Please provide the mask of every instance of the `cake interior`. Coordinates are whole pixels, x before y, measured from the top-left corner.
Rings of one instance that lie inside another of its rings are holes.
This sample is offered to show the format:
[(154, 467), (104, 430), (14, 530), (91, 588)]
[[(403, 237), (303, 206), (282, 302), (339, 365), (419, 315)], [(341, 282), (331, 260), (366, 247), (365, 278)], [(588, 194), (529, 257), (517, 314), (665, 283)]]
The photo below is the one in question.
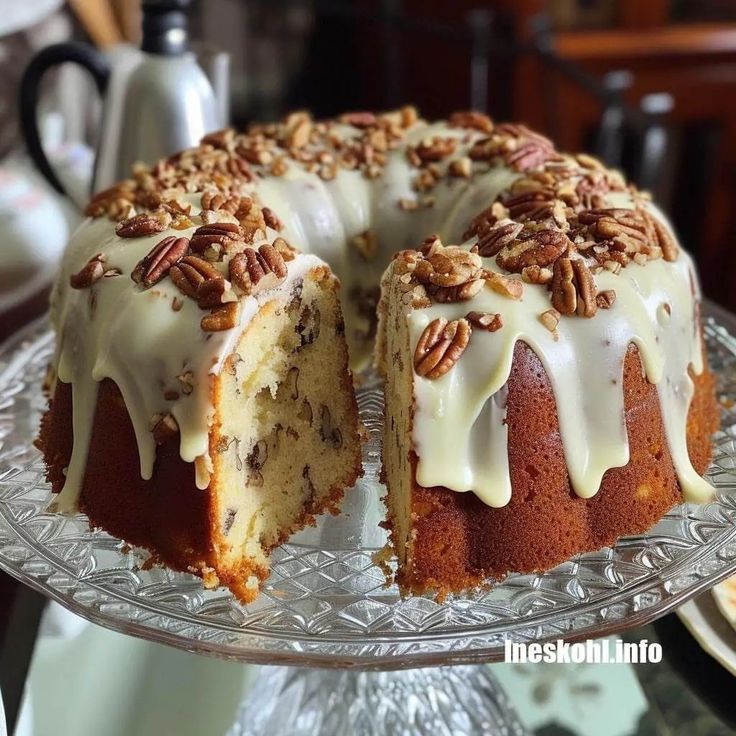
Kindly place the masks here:
[(236, 351), (228, 358), (216, 386), (219, 423), (213, 428), (214, 502), (213, 514), (221, 567), (239, 578), (248, 573), (240, 583), (257, 593), (258, 578), (266, 576), (268, 552), (307, 523), (313, 523), (313, 515), (327, 509), (335, 512), (344, 487), (356, 475), (354, 446), (358, 437), (343, 437), (343, 432), (354, 425), (354, 406), (350, 390), (334, 390), (346, 380), (346, 350), (335, 345), (344, 328), (334, 289), (317, 279), (305, 278), (288, 305), (273, 301), (261, 308), (242, 336)]

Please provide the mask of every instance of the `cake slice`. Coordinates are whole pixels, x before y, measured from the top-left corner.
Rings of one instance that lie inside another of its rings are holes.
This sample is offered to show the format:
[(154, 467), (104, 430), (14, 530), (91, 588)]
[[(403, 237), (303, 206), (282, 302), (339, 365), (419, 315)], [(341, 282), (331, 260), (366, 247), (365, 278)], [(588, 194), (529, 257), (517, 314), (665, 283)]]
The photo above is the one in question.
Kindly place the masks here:
[[(93, 525), (151, 552), (158, 562), (202, 576), (207, 587), (227, 585), (241, 601), (253, 601), (267, 575), (269, 552), (324, 511), (337, 512), (340, 498), (362, 472), (358, 420), (335, 276), (318, 257), (296, 253), (271, 228), (252, 237), (223, 213), (215, 223), (191, 214), (188, 228), (173, 229), (168, 218), (157, 212), (119, 224), (116, 235), (105, 237), (104, 220), (83, 228), (68, 250), (51, 312), (60, 338), (50, 405), (42, 423), (39, 441), (57, 497), (52, 507), (63, 512), (83, 511)], [(211, 250), (214, 245), (228, 252), (221, 260)]]
[[(597, 270), (597, 313), (587, 318), (570, 310), (564, 315), (550, 305), (550, 291), (502, 270), (492, 258), (480, 256), (475, 237), (462, 246), (444, 246), (436, 236), (427, 239), (420, 249), (399, 252), (383, 276), (376, 364), (386, 380), (383, 461), (391, 545), (398, 559), (398, 582), (405, 593), (433, 592), (441, 597), (517, 573), (544, 571), (579, 553), (611, 545), (621, 536), (647, 531), (676, 503), (707, 501), (713, 488), (700, 477), (707, 469), (718, 418), (713, 379), (704, 358), (691, 262), (684, 251), (671, 263), (661, 258), (614, 271)], [(562, 306), (551, 281), (552, 303)]]

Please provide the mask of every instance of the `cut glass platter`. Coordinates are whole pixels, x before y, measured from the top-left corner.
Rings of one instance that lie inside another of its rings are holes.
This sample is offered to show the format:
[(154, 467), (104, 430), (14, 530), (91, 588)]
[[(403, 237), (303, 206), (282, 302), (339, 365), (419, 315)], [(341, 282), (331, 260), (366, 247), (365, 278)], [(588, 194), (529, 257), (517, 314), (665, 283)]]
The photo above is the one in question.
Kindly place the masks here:
[(142, 569), (147, 556), (99, 530), (90, 530), (84, 516), (64, 517), (45, 511), (50, 495), (39, 450), (32, 445), (45, 401), (40, 387), (55, 344), (46, 321), (36, 322), (0, 349), (0, 568), (90, 620), (119, 631), (205, 653), (254, 662), (366, 669), (391, 669), (500, 660), (506, 641), (595, 638), (653, 620), (736, 570), (736, 334), (736, 318), (711, 305), (706, 309), (705, 330), (711, 366), (718, 375), (723, 424), (715, 439), (715, 458), (708, 477), (718, 490), (714, 501), (703, 506), (677, 506), (648, 534), (622, 539), (612, 548), (578, 556), (543, 575), (513, 575), (491, 589), (437, 603), (430, 596), (401, 599), (395, 586), (385, 587), (385, 574), (372, 562), (372, 555), (384, 545), (382, 487), (378, 480), (382, 402), (379, 381), (367, 379), (358, 391), (360, 413), (371, 437), (364, 450), (366, 476), (347, 496), (340, 517), (322, 516), (317, 527), (303, 531), (274, 553), (272, 574), (255, 603), (242, 605), (226, 590), (204, 591), (199, 578), (159, 568)]

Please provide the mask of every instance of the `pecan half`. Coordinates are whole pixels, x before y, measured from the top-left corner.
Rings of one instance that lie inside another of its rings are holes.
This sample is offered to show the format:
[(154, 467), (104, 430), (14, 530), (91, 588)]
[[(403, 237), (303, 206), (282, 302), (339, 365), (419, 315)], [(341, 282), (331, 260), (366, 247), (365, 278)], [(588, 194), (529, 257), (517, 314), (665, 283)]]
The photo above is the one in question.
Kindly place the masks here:
[(511, 272), (520, 272), (526, 267), (534, 265), (542, 267), (548, 266), (554, 262), (566, 252), (571, 244), (569, 238), (562, 232), (552, 229), (546, 229), (537, 231), (524, 232), (513, 242), (501, 249), (495, 258), (498, 265)]
[(570, 315), (576, 313), (581, 316), (588, 317), (594, 316), (597, 310), (596, 297), (596, 288), (593, 275), (585, 263), (581, 258), (573, 259), (564, 257), (555, 262), (553, 269), (553, 277), (551, 285), (553, 307), (562, 314)]
[(589, 318), (594, 316), (597, 310), (596, 296), (597, 291), (593, 275), (583, 259), (579, 258), (572, 261), (575, 287), (577, 292), (577, 315)]
[(201, 329), (206, 332), (213, 332), (229, 330), (238, 325), (240, 314), (240, 306), (239, 302), (228, 302), (215, 308), (208, 314), (203, 317), (200, 322)]
[(218, 269), (203, 259), (193, 255), (187, 255), (177, 264), (171, 267), (169, 271), (169, 276), (178, 289), (187, 296), (198, 301), (200, 308), (209, 308), (222, 303), (222, 297), (230, 286)]
[(137, 283), (149, 287), (161, 280), (167, 274), (171, 267), (177, 263), (186, 255), (189, 245), (189, 240), (184, 237), (169, 236), (158, 243), (137, 265), (131, 274), (131, 278)]
[(553, 270), (553, 278), (551, 284), (551, 290), (552, 294), (551, 299), (553, 307), (561, 314), (575, 314), (577, 306), (577, 295), (574, 283), (574, 274), (570, 258), (560, 258), (554, 263)]
[(105, 275), (104, 263), (106, 260), (106, 255), (99, 253), (88, 261), (80, 271), (70, 276), (70, 286), (77, 290), (84, 289), (89, 287)]
[(465, 350), (469, 342), (472, 329), (468, 321), (464, 318), (449, 322), (443, 318), (435, 318), (423, 331), (417, 344), (414, 355), (414, 365), (417, 375), (431, 379), (435, 379), (444, 375), (454, 366)]
[(257, 251), (252, 248), (247, 248), (232, 258), (229, 265), (230, 280), (246, 295), (251, 295), (276, 286), (284, 280), (288, 272), (282, 255), (274, 245), (263, 244)]
[(484, 234), (479, 236), (477, 245), (479, 254), (484, 257), (491, 257), (496, 255), (505, 247), (511, 244), (519, 235), (523, 229), (523, 224), (511, 221), (504, 220)]
[(149, 236), (163, 231), (169, 226), (172, 220), (171, 214), (163, 209), (160, 209), (150, 213), (142, 213), (121, 221), (116, 225), (116, 234), (120, 237), (129, 238), (133, 238)]
[(493, 130), (493, 123), (490, 117), (480, 112), (471, 110), (469, 111), (459, 111), (452, 114), (448, 120), (449, 126), (478, 130), (489, 135)]
[(235, 245), (243, 242), (242, 231), (239, 224), (232, 222), (216, 222), (200, 226), (192, 235), (190, 244), (191, 250), (198, 254), (203, 254), (210, 249), (214, 250), (219, 257)]

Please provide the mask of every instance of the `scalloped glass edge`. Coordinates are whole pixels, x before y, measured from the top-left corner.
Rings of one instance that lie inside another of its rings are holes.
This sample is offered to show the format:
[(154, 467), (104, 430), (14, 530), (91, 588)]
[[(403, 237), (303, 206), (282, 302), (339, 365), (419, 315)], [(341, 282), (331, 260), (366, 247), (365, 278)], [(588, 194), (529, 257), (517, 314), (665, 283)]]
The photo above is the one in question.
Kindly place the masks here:
[(714, 501), (703, 506), (679, 505), (645, 535), (623, 538), (614, 547), (578, 556), (543, 575), (511, 576), (493, 588), (438, 603), (428, 597), (400, 598), (395, 586), (385, 587), (383, 574), (370, 559), (384, 541), (380, 528), (382, 487), (377, 480), (382, 412), (380, 385), (374, 377), (366, 376), (358, 392), (361, 415), (371, 436), (364, 450), (366, 477), (347, 497), (342, 516), (321, 518), (317, 529), (302, 532), (275, 553), (272, 574), (257, 602), (243, 607), (226, 591), (204, 591), (198, 578), (160, 568), (140, 569), (145, 556), (99, 530), (90, 530), (84, 516), (62, 517), (44, 511), (50, 495), (39, 452), (31, 445), (45, 401), (39, 388), (54, 344), (45, 318), (30, 325), (0, 348), (0, 569), (93, 622), (124, 633), (202, 653), (250, 662), (366, 669), (392, 669), (501, 660), (505, 641), (577, 640), (611, 634), (657, 618), (736, 571), (736, 357), (736, 318), (718, 307), (705, 304), (705, 334), (712, 369), (718, 376), (722, 426), (715, 438), (715, 457), (708, 476), (718, 490)]

